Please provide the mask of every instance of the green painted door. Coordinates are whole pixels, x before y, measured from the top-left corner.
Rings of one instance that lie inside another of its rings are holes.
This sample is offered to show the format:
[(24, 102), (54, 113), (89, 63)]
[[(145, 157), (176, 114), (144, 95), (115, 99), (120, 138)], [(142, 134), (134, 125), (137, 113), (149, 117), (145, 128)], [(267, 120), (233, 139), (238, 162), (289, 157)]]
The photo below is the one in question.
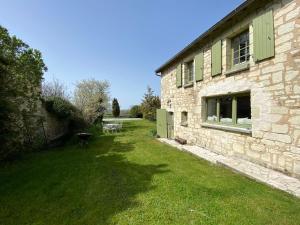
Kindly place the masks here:
[(174, 113), (172, 112), (168, 112), (167, 122), (168, 132), (168, 138), (170, 139), (174, 139)]
[(162, 138), (166, 138), (168, 137), (167, 120), (167, 111), (164, 109), (157, 109), (157, 135)]

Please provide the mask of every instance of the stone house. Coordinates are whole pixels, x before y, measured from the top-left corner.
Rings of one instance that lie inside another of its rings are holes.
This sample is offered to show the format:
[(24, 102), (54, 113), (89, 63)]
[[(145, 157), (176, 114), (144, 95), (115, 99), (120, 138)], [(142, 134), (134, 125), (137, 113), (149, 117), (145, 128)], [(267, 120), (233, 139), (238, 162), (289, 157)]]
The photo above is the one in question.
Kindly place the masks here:
[(248, 0), (238, 7), (156, 70), (156, 74), (161, 77), (161, 109), (157, 111), (157, 129), (159, 137), (172, 138), (179, 137), (186, 140), (188, 144), (199, 146), (226, 156), (239, 157), (269, 168), (274, 169), (295, 177), (300, 178), (300, 0)]

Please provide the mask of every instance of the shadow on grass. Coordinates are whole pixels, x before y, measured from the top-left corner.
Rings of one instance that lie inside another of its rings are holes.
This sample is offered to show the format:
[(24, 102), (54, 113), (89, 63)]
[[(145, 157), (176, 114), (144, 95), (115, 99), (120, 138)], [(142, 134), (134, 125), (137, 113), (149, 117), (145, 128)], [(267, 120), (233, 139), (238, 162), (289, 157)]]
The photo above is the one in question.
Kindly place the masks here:
[(124, 133), (129, 132), (136, 131), (137, 129), (142, 130), (146, 128), (146, 129), (150, 127), (149, 126), (140, 124), (138, 125), (130, 123), (126, 123), (125, 122), (126, 126), (123, 126), (122, 132), (126, 132)]
[[(122, 142), (118, 140), (116, 140), (117, 135), (119, 136), (117, 137), (122, 137), (126, 136), (126, 134), (118, 133), (116, 135), (112, 134), (104, 135), (100, 137), (98, 137), (98, 140), (93, 141), (88, 147), (86, 150), (90, 151), (94, 151), (98, 153), (99, 154), (113, 153), (124, 153), (135, 150), (134, 149), (134, 142), (130, 141), (127, 140)], [(86, 149), (81, 149), (84, 150)]]
[(13, 165), (0, 169), (0, 180), (5, 181), (0, 188), (0, 210), (0, 219), (6, 224), (108, 224), (113, 216), (120, 213), (125, 210), (139, 206), (139, 202), (135, 199), (137, 195), (153, 190), (156, 187), (151, 184), (153, 176), (162, 173), (168, 172), (166, 164), (151, 165), (143, 165), (127, 159), (126, 153), (134, 150), (134, 143), (127, 140), (116, 140), (116, 135), (105, 135), (91, 143), (87, 149), (81, 149), (76, 146), (70, 146), (62, 151), (48, 151), (41, 153), (33, 154), (32, 157), (28, 157)]
[(151, 183), (152, 177), (157, 174), (166, 172), (166, 164), (156, 165), (141, 165), (127, 161), (124, 157), (118, 154), (112, 154), (110, 155), (103, 155), (98, 158), (99, 162), (96, 178), (97, 177), (101, 178), (98, 180), (93, 180), (97, 185), (97, 190), (95, 190), (94, 200), (96, 203), (98, 215), (100, 221), (107, 222), (113, 215), (129, 208), (137, 207), (139, 206), (139, 202), (135, 200), (135, 196), (142, 193), (147, 192), (155, 188)]

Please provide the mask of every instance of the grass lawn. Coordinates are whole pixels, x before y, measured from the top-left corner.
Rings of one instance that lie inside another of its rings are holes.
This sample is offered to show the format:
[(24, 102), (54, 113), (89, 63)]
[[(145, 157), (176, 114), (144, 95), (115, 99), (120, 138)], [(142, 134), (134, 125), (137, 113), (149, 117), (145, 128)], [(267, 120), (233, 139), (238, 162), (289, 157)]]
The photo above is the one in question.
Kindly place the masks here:
[(217, 225), (228, 224), (233, 225), (256, 224), (260, 225), (275, 224), (281, 225), (294, 224), (300, 224), (300, 200), (288, 194), (269, 187), (232, 172), (225, 168), (212, 165), (187, 153), (178, 151), (155, 140), (151, 136), (149, 131), (154, 128), (154, 124), (146, 121), (125, 122), (124, 132), (114, 135), (106, 135), (95, 138), (86, 151), (81, 149), (77, 146), (70, 146), (53, 150), (29, 154), (12, 163), (0, 165), (0, 224), (7, 225), (13, 224), (48, 225), (80, 224), (84, 225), (109, 224), (181, 224), (212, 224)]

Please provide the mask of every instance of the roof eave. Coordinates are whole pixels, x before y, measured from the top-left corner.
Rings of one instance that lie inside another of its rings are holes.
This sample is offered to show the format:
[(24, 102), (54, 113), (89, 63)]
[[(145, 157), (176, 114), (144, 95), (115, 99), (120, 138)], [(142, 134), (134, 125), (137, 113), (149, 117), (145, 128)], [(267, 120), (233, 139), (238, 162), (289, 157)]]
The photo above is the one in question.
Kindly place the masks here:
[(216, 29), (229, 20), (233, 18), (236, 14), (240, 12), (246, 8), (254, 2), (258, 0), (247, 0), (244, 2), (232, 11), (222, 19), (202, 34), (189, 44), (183, 49), (176, 54), (170, 59), (165, 63), (155, 70), (156, 75), (157, 75), (163, 71), (167, 67), (171, 64), (175, 62), (177, 60), (184, 54), (193, 47), (206, 37), (216, 30)]

